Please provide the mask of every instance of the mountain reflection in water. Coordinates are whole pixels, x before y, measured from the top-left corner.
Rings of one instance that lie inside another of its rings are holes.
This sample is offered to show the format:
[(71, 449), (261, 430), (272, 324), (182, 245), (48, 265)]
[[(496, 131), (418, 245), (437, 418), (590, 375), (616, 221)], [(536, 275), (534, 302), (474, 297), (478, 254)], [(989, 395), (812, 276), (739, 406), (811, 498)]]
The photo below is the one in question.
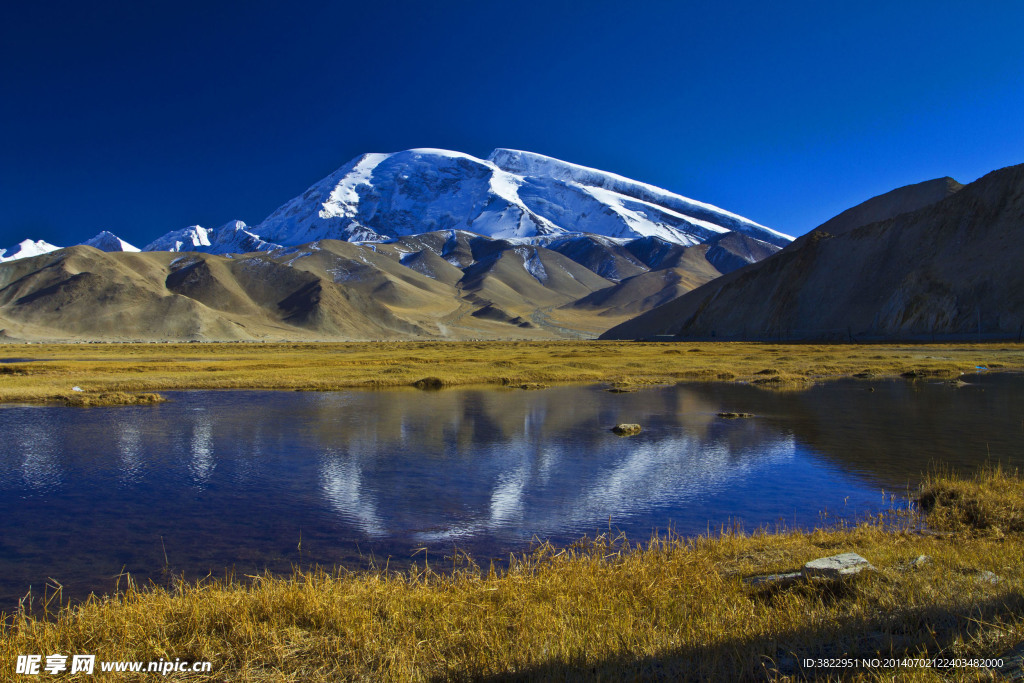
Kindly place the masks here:
[[(742, 385), (684, 385), (614, 395), (596, 387), (559, 387), (536, 391), (481, 389), (360, 392), (171, 392), (169, 403), (142, 407), (90, 408), (3, 406), (0, 415), (0, 609), (53, 576), (72, 594), (110, 590), (122, 568), (143, 577), (159, 577), (164, 569), (196, 577), (233, 567), (240, 573), (289, 569), (293, 564), (366, 565), (370, 556), (401, 566), (422, 546), (439, 558), (456, 546), (483, 560), (526, 548), (534, 537), (562, 542), (611, 528), (643, 541), (656, 529), (699, 535), (740, 521), (747, 529), (776, 524), (810, 526), (820, 523), (822, 510), (849, 516), (873, 513), (889, 505), (882, 489), (900, 493), (937, 459), (967, 470), (987, 458), (1017, 465), (1024, 413), (1021, 377), (992, 375), (966, 378), (971, 384), (880, 382), (871, 393), (864, 382), (836, 382), (800, 392), (773, 392)], [(616, 437), (608, 428), (619, 422), (640, 422), (644, 431), (631, 438)], [(732, 420), (717, 417), (718, 411), (754, 412), (755, 418)]]

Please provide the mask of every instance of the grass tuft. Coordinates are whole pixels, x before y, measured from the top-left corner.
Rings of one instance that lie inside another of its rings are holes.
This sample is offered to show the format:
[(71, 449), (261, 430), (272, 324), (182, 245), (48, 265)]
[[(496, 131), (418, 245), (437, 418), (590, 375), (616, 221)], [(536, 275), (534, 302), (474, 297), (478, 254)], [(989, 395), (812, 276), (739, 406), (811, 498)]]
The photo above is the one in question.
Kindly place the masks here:
[(54, 399), (69, 407), (89, 407), (112, 406), (143, 405), (151, 405), (166, 402), (166, 398), (156, 393), (101, 392), (97, 393), (82, 392), (55, 396)]
[(940, 471), (930, 474), (921, 485), (918, 502), (922, 509), (926, 512), (929, 526), (935, 530), (957, 532), (1014, 533), (1024, 533), (1024, 482), (1017, 470), (1005, 470), (999, 465), (990, 465), (983, 468), (970, 479), (961, 478), (947, 471)]
[[(412, 384), (415, 388), (423, 390), (441, 390), (446, 384), (444, 380), (438, 377), (430, 376), (415, 381)], [(391, 367), (386, 370), (390, 371)]]

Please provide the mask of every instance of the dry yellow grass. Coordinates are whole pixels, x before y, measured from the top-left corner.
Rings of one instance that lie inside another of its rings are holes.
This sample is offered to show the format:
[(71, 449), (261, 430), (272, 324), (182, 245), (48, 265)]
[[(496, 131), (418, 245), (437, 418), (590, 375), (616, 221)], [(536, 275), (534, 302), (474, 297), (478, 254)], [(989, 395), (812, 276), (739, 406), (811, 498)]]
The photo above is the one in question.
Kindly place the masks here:
[(1024, 482), (1016, 472), (1009, 472), (998, 466), (987, 466), (971, 479), (964, 479), (946, 471), (933, 473), (921, 484), (920, 505), (928, 514), (929, 525), (935, 529), (956, 532), (979, 532), (998, 537), (1005, 533), (1024, 533)]
[[(989, 470), (972, 481), (933, 476), (921, 493), (955, 487), (960, 497), (934, 496), (929, 521), (958, 516), (958, 501), (980, 497), (993, 501), (988, 525), (970, 526), (971, 515), (949, 535), (920, 533), (913, 515), (829, 531), (659, 539), (638, 546), (603, 537), (560, 550), (545, 544), (500, 572), (474, 566), (463, 558), (445, 573), (424, 566), (405, 572), (296, 572), (290, 577), (178, 584), (174, 589), (129, 587), (125, 592), (34, 616), (26, 612), (6, 616), (0, 635), (0, 678), (9, 676), (17, 653), (93, 653), (101, 660), (187, 659), (213, 661), (213, 674), (186, 680), (291, 681), (380, 680), (720, 680), (836, 676), (882, 680), (988, 680), (990, 671), (963, 666), (945, 669), (884, 665), (887, 658), (990, 658), (1020, 647), (1024, 637), (1024, 540), (1004, 515), (1017, 516), (1024, 488), (1018, 475)], [(749, 575), (796, 569), (810, 559), (850, 551), (866, 556), (879, 570), (841, 583), (802, 583), (786, 588), (755, 588), (742, 580)], [(879, 665), (842, 670), (803, 667), (804, 658), (879, 658)], [(150, 680), (152, 676), (116, 674), (110, 680)]]
[(128, 405), (148, 405), (166, 402), (166, 398), (154, 393), (129, 393), (117, 391), (111, 392), (86, 393), (86, 392), (55, 395), (48, 399), (72, 407), (90, 407)]
[(432, 386), (482, 384), (532, 388), (543, 384), (609, 382), (620, 388), (685, 381), (748, 381), (767, 388), (799, 388), (818, 380), (842, 377), (952, 377), (981, 365), (994, 369), (1024, 370), (1024, 344), (950, 345), (813, 345), (765, 343), (654, 343), (576, 341), (572, 342), (456, 342), (133, 344), (0, 345), (0, 358), (40, 359), (35, 362), (0, 363), (0, 401), (45, 401), (70, 392), (71, 386), (80, 386), (87, 394), (192, 389), (269, 389), (314, 390), (410, 386), (421, 380)]

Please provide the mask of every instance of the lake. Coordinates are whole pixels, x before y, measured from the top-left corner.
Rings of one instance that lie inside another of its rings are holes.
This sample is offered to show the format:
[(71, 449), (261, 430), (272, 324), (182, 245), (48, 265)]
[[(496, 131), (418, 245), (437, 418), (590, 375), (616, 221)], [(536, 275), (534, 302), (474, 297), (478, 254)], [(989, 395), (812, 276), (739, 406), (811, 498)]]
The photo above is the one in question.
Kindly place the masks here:
[[(987, 459), (1020, 466), (1024, 431), (1024, 376), (981, 373), (963, 378), (967, 383), (839, 380), (796, 392), (777, 392), (739, 384), (689, 384), (613, 394), (598, 386), (567, 386), (538, 390), (476, 389), (315, 392), (227, 391), (166, 392), (169, 402), (154, 406), (91, 408), (0, 404), (0, 610), (11, 611), (30, 587), (36, 597), (54, 580), (63, 585), (65, 598), (112, 591), (122, 571), (142, 580), (166, 581), (169, 573), (191, 577), (289, 570), (293, 565), (407, 566), (412, 559), (450, 568), (453, 549), (465, 550), (484, 563), (527, 548), (535, 537), (561, 543), (612, 529), (639, 541), (670, 528), (681, 534), (704, 534), (740, 523), (747, 531), (763, 526), (811, 527), (838, 518), (853, 519), (886, 510), (936, 461), (969, 472)], [(619, 422), (640, 422), (644, 431), (633, 437), (616, 437), (609, 429)], [(752, 419), (719, 418), (721, 411), (753, 413)]]

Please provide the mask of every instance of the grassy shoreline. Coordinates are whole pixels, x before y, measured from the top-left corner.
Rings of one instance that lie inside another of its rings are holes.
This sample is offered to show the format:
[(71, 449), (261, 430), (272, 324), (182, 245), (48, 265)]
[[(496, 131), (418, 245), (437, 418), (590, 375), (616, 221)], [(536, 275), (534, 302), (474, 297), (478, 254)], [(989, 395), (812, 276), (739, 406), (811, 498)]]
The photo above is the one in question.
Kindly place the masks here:
[[(0, 681), (11, 676), (17, 654), (89, 653), (104, 661), (210, 660), (212, 675), (167, 676), (167, 680), (239, 681), (633, 679), (731, 680), (838, 676), (877, 680), (990, 680), (990, 671), (969, 667), (942, 669), (883, 664), (887, 658), (988, 658), (1024, 650), (1024, 483), (1017, 474), (989, 468), (972, 479), (934, 474), (921, 485), (919, 514), (838, 529), (655, 539), (641, 545), (603, 536), (560, 549), (546, 544), (499, 571), (466, 562), (444, 575), (416, 565), (410, 571), (306, 571), (234, 581), (181, 582), (170, 588), (151, 586), (31, 613), (0, 614)], [(531, 388), (546, 384), (603, 381), (621, 389), (690, 381), (748, 382), (769, 389), (800, 389), (814, 382), (845, 377), (953, 379), (980, 366), (995, 370), (1024, 370), (1024, 344), (828, 345), (578, 342), (410, 343), (375, 344), (25, 345), (0, 347), (0, 358), (47, 359), (0, 364), (0, 401), (38, 402), (69, 398), (94, 406), (120, 394), (182, 389), (261, 389), (316, 390), (389, 387), (486, 385)], [(793, 571), (811, 559), (853, 551), (868, 559), (878, 570), (850, 581), (757, 587), (743, 580), (752, 576)], [(838, 669), (807, 668), (803, 660), (879, 657), (880, 666)], [(97, 674), (96, 680), (150, 680), (153, 674)]]
[(0, 357), (26, 360), (0, 363), (0, 402), (75, 401), (72, 386), (93, 397), (93, 405), (103, 403), (97, 396), (191, 389), (333, 390), (355, 388), (437, 387), (479, 385), (536, 388), (551, 384), (604, 382), (623, 389), (691, 381), (744, 381), (768, 388), (801, 388), (817, 381), (848, 377), (868, 379), (894, 377), (951, 379), (982, 366), (995, 370), (1024, 370), (1024, 343), (828, 345), (731, 342), (707, 343), (659, 343), (568, 341), (564, 342), (417, 342), (230, 344), (64, 344), (0, 345)]
[[(668, 679), (733, 680), (841, 675), (872, 680), (988, 680), (989, 671), (965, 666), (946, 669), (883, 665), (886, 658), (993, 658), (1024, 644), (1024, 481), (1015, 473), (989, 468), (971, 480), (944, 475), (929, 476), (919, 491), (923, 518), (912, 515), (832, 530), (657, 539), (638, 546), (604, 536), (561, 549), (544, 544), (500, 573), (468, 563), (448, 575), (416, 567), (408, 571), (296, 572), (290, 577), (258, 577), (251, 581), (181, 583), (172, 589), (131, 587), (124, 593), (62, 608), (46, 616), (6, 615), (0, 628), (0, 660), (6, 667), (20, 653), (95, 653), (98, 660), (212, 660), (213, 674), (186, 680), (301, 681), (360, 680)], [(788, 587), (755, 587), (743, 578), (795, 569), (810, 559), (853, 551), (867, 558), (878, 570), (840, 582), (804, 582)], [(880, 666), (827, 670), (804, 667), (804, 658), (882, 659)], [(933, 530), (921, 533), (922, 520)]]

